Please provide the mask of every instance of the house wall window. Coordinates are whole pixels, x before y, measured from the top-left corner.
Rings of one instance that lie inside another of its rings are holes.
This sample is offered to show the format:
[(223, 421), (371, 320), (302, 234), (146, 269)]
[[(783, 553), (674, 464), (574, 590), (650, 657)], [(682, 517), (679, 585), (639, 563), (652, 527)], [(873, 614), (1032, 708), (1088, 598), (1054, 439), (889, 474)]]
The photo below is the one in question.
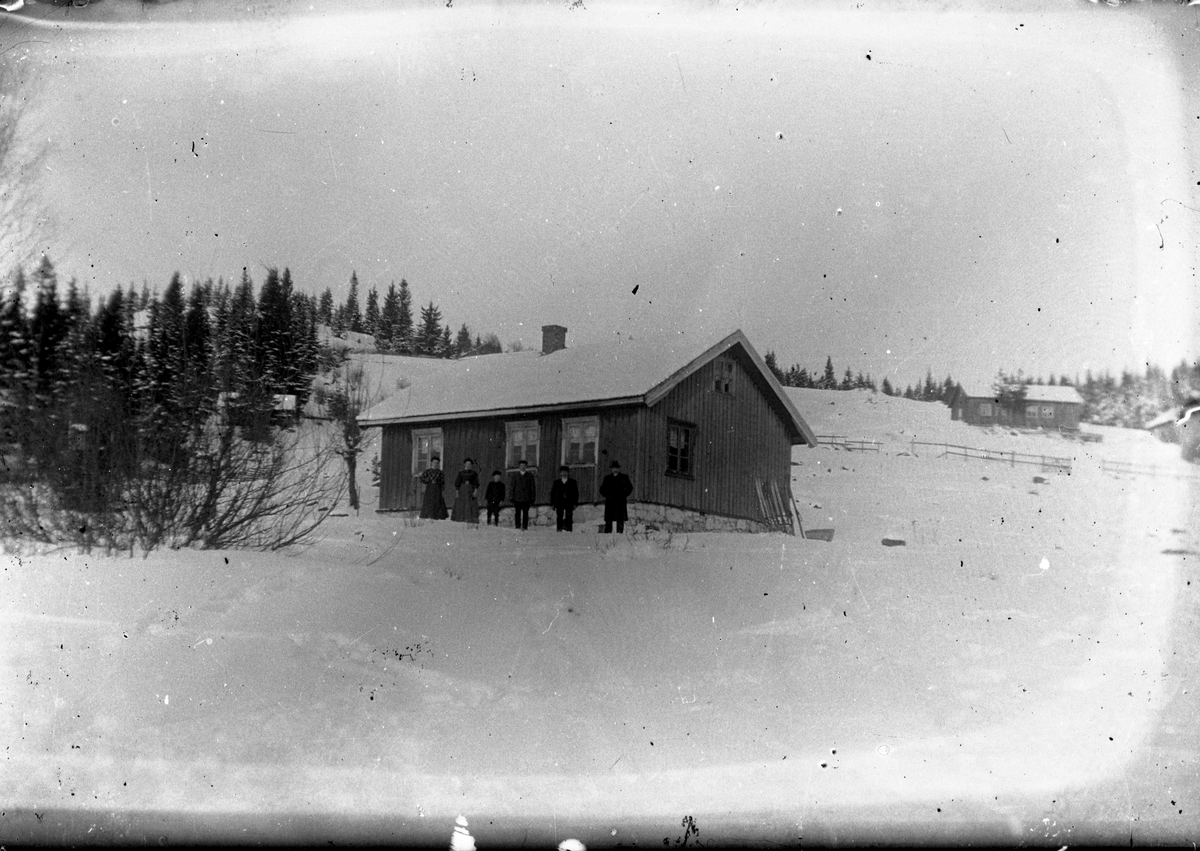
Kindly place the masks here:
[(979, 416), (991, 416), (993, 412), (991, 403), (983, 402), (979, 404)]
[(732, 360), (727, 358), (719, 358), (714, 361), (715, 378), (714, 376), (714, 391), (723, 394), (732, 395), (734, 391), (734, 364)]
[(562, 463), (571, 466), (583, 466), (596, 465), (597, 459), (599, 422), (597, 417), (564, 419), (563, 424), (562, 455)]
[(441, 429), (413, 430), (413, 456), (412, 471), (414, 476), (418, 476), (429, 467), (431, 456), (443, 456), (443, 435)]
[(1039, 406), (1035, 404), (1026, 406), (1026, 419), (1038, 419), (1039, 413)]
[(693, 476), (693, 453), (695, 425), (678, 421), (668, 421), (668, 435), (667, 470), (668, 474), (687, 476)]
[(1054, 406), (1050, 405), (1043, 405), (1041, 408), (1041, 417), (1044, 419), (1053, 419), (1055, 416)]
[(540, 435), (538, 423), (534, 421), (523, 421), (506, 424), (507, 433), (506, 444), (506, 469), (517, 469), (520, 461), (524, 460), (530, 468), (537, 468), (539, 463)]

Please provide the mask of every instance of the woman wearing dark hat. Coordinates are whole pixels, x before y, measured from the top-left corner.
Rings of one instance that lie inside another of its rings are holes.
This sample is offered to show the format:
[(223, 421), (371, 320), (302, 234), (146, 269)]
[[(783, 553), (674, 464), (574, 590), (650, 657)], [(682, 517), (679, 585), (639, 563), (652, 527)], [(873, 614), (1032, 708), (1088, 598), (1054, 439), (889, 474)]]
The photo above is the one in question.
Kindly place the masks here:
[(480, 485), (478, 473), (473, 469), (474, 463), (472, 459), (466, 458), (463, 463), (463, 469), (457, 474), (454, 485), (456, 490), (456, 497), (451, 520), (478, 524), (478, 510), (477, 495)]
[(611, 472), (603, 479), (598, 492), (605, 499), (604, 533), (611, 533), (615, 521), (617, 534), (623, 533), (624, 524), (627, 519), (627, 499), (633, 492), (633, 488), (630, 478), (620, 471), (620, 463), (614, 460), (611, 464)]
[(419, 480), (425, 486), (422, 504), (419, 517), (427, 519), (446, 519), (447, 511), (443, 495), (445, 480), (444, 474), (440, 467), (440, 456), (431, 456), (429, 468), (421, 473)]

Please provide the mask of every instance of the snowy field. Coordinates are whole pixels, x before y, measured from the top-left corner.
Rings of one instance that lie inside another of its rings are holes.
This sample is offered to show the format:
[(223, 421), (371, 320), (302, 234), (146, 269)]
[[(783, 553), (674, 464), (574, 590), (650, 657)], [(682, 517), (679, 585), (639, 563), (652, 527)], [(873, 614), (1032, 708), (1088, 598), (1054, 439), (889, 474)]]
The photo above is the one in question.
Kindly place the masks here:
[[(1091, 427), (1104, 441), (1084, 444), (1053, 435), (977, 429), (950, 421), (946, 407), (857, 392), (790, 391), (815, 432), (884, 442), (880, 454), (797, 448), (792, 486), (807, 528), (834, 529), (832, 542), (777, 535), (695, 534), (612, 537), (405, 520), (373, 513), (373, 488), (360, 515), (331, 518), (314, 546), (292, 553), (167, 551), (132, 560), (62, 552), (0, 557), (1, 841), (356, 841), (448, 844), (457, 814), (465, 815), (478, 848), (579, 839), (589, 847), (717, 842), (825, 843), (981, 840), (1063, 846), (1082, 842), (1191, 843), (1200, 835), (1200, 732), (1196, 728), (1200, 640), (1200, 479), (1105, 474), (1101, 458), (1153, 464), (1181, 475), (1200, 473), (1146, 433)], [(1073, 474), (909, 451), (912, 439), (1074, 457)]]

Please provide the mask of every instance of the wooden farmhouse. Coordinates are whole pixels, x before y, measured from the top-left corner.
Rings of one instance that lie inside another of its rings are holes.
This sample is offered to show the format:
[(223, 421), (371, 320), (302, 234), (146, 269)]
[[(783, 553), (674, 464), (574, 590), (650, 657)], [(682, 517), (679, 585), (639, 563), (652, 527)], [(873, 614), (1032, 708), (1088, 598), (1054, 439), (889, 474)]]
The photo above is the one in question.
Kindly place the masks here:
[(1072, 431), (1078, 429), (1083, 407), (1083, 399), (1073, 386), (1025, 385), (1026, 396), (1019, 409), (1014, 412), (1002, 404), (991, 387), (983, 388), (958, 383), (949, 400), (953, 420), (961, 420), (974, 425), (1000, 425), (1030, 428), (1050, 428)]
[(484, 483), (496, 469), (502, 471), (511, 495), (513, 478), (521, 459), (536, 473), (537, 495), (531, 523), (554, 522), (548, 494), (562, 464), (568, 465), (581, 493), (575, 528), (583, 528), (603, 510), (598, 486), (615, 459), (633, 482), (629, 519), (665, 528), (754, 530), (763, 528), (764, 512), (755, 483), (776, 488), (789, 508), (792, 446), (816, 444), (816, 437), (740, 329), (715, 342), (702, 342), (683, 334), (645, 340), (619, 339), (606, 343), (566, 348), (566, 328), (553, 325), (543, 327), (543, 349), (441, 361), (424, 360), (397, 392), (359, 416), (361, 426), (381, 429), (379, 511), (416, 512), (420, 507), (423, 487), (417, 479), (437, 454), (446, 473), (446, 502), (453, 503), (453, 479), (467, 456), (475, 461)]

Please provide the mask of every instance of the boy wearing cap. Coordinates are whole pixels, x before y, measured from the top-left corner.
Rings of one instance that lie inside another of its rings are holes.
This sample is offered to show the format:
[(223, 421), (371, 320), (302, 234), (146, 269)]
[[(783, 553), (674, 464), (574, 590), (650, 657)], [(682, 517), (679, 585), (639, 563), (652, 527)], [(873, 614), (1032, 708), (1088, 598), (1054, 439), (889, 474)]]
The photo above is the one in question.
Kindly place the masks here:
[(485, 499), (487, 507), (487, 525), (494, 525), (499, 526), (499, 517), (500, 507), (504, 500), (506, 489), (502, 479), (502, 472), (494, 469), (491, 481), (488, 485), (485, 494)]

